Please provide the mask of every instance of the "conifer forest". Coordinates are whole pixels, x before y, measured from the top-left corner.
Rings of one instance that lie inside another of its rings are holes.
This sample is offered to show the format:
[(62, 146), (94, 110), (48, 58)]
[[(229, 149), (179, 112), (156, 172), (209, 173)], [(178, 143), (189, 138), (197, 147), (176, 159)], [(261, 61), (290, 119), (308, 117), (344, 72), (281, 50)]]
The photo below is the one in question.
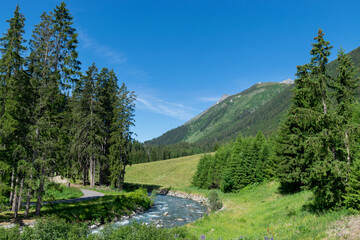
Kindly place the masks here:
[(125, 84), (118, 85), (118, 80), (114, 71), (106, 68), (98, 69), (95, 63), (83, 72), (78, 57), (77, 47), (78, 43), (76, 30), (73, 26), (72, 17), (64, 2), (52, 11), (41, 15), (41, 22), (35, 26), (30, 39), (24, 39), (24, 31), (25, 17), (17, 6), (13, 17), (8, 20), (9, 29), (0, 40), (1, 47), (0, 74), (1, 81), (0, 90), (1, 94), (0, 139), (1, 143), (0, 164), (0, 195), (2, 204), (11, 203), (15, 219), (24, 199), (26, 203), (25, 217), (28, 215), (30, 200), (36, 198), (36, 215), (40, 215), (42, 197), (49, 177), (59, 175), (72, 179), (82, 179), (83, 183), (94, 187), (96, 182), (122, 189), (125, 170), (128, 160), (128, 150), (133, 137), (130, 128), (134, 123), (135, 94), (127, 89)]

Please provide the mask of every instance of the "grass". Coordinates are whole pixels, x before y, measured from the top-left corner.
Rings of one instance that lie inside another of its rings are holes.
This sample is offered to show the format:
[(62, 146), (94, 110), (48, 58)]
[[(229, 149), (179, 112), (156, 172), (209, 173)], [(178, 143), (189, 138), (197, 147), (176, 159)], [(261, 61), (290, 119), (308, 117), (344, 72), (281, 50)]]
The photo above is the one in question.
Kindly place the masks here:
[(196, 155), (188, 156), (174, 159), (147, 163), (137, 164), (127, 167), (126, 172), (125, 178), (125, 182), (130, 183), (153, 185), (157, 185), (165, 187), (171, 187), (178, 188), (187, 187), (191, 186), (192, 178), (195, 173), (197, 165), (200, 159), (204, 154), (198, 154)]
[[(205, 235), (207, 239), (237, 239), (241, 237), (245, 239), (264, 239), (264, 237), (274, 237), (274, 239), (323, 239), (327, 237), (327, 233), (334, 222), (349, 214), (346, 210), (327, 212), (320, 214), (315, 213), (309, 210), (306, 206), (310, 204), (313, 196), (311, 192), (305, 191), (289, 195), (283, 195), (279, 193), (279, 184), (275, 181), (249, 187), (237, 193), (226, 194), (218, 192), (224, 204), (225, 209), (216, 213), (212, 213), (197, 221), (187, 226), (191, 233), (195, 233), (196, 236)], [(196, 166), (200, 155), (158, 162), (134, 165), (127, 173), (126, 180), (136, 183), (160, 185), (165, 187), (170, 185), (174, 188), (180, 191), (191, 192), (207, 196), (209, 191), (191, 187), (192, 176), (196, 170)]]
[[(112, 219), (121, 217), (122, 216), (131, 213), (140, 207), (144, 209), (150, 208), (151, 200), (145, 190), (138, 190), (134, 192), (124, 193), (126, 192), (121, 193), (107, 192), (104, 189), (103, 193), (109, 193), (103, 197), (97, 199), (84, 201), (67, 203), (47, 204), (41, 208), (41, 216), (51, 215), (55, 215), (60, 218), (70, 221), (82, 222), (87, 221), (95, 221), (103, 223), (112, 221)], [(9, 222), (13, 217), (13, 212), (7, 211), (0, 213), (0, 222)], [(35, 206), (30, 206), (29, 219), (35, 218)], [(24, 211), (23, 208), (19, 213), (19, 217), (23, 219)]]
[[(47, 189), (43, 199), (45, 201), (49, 201), (60, 200), (77, 198), (83, 196), (83, 194), (81, 190), (77, 188), (73, 187), (67, 187), (62, 185), (58, 185), (58, 186)], [(36, 201), (35, 197), (32, 201)]]

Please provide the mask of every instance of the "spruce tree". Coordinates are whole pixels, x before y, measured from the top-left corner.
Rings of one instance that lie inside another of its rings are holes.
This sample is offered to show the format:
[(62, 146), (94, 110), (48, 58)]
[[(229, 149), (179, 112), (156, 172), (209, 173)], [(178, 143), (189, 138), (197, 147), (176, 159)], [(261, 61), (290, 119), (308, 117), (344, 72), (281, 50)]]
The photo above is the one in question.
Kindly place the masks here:
[(109, 178), (110, 174), (109, 169), (109, 155), (110, 141), (112, 129), (112, 122), (114, 118), (114, 110), (118, 89), (117, 78), (113, 70), (108, 70), (107, 68), (103, 68), (99, 74), (98, 79), (97, 85), (99, 106), (100, 109), (99, 114), (101, 121), (103, 130), (102, 131), (103, 135), (102, 136), (102, 157), (100, 162), (99, 160), (99, 184), (106, 183), (110, 183)]
[(80, 70), (80, 63), (78, 59), (78, 55), (77, 48), (78, 43), (76, 30), (73, 26), (73, 18), (68, 10), (65, 2), (61, 2), (61, 4), (55, 8), (52, 20), (52, 24), (54, 29), (54, 43), (55, 47), (52, 51), (52, 54), (55, 56), (54, 67), (55, 72), (58, 72), (59, 76), (59, 81), (61, 89), (68, 89), (75, 86), (77, 81), (79, 80)]
[(357, 158), (357, 160), (355, 160), (351, 169), (349, 180), (348, 184), (346, 188), (346, 192), (344, 197), (345, 201), (345, 205), (351, 210), (356, 210), (356, 211), (360, 210), (360, 162)]
[(98, 70), (94, 64), (87, 69), (86, 74), (81, 79), (81, 83), (78, 89), (79, 93), (79, 106), (77, 112), (77, 120), (78, 118), (76, 129), (75, 140), (74, 145), (77, 146), (78, 154), (82, 154), (83, 166), (85, 172), (89, 166), (90, 176), (90, 186), (95, 186), (96, 170), (96, 166), (101, 157), (103, 157), (102, 150), (102, 146), (103, 124), (100, 117), (101, 109), (98, 98), (99, 90), (97, 86), (98, 76)]
[(132, 141), (132, 133), (130, 127), (134, 125), (134, 112), (135, 104), (134, 102), (136, 97), (134, 93), (127, 90), (127, 86), (123, 83), (118, 92), (115, 103), (114, 108), (114, 117), (112, 121), (112, 128), (110, 141), (111, 143), (109, 156), (110, 158), (111, 185), (122, 190), (124, 181), (126, 166), (130, 164), (129, 159), (129, 148)]
[[(23, 45), (25, 41), (23, 37), (24, 33), (24, 26), (25, 18), (20, 12), (19, 6), (17, 6), (13, 17), (8, 22), (10, 27), (0, 40), (1, 49), (0, 70), (0, 99), (1, 103), (0, 110), (0, 141), (2, 147), (0, 157), (2, 157), (0, 167), (0, 171), (7, 172), (11, 169), (11, 188), (10, 201), (15, 218), (17, 218), (17, 213), (20, 206), (24, 182), (26, 175), (26, 166), (29, 158), (27, 136), (29, 129), (29, 117), (30, 113), (28, 108), (29, 98), (31, 95), (29, 80), (28, 76), (24, 70), (25, 60), (23, 56), (26, 47)], [(1, 175), (0, 181), (8, 180)]]
[(209, 168), (213, 158), (211, 155), (205, 154), (204, 156), (200, 158), (197, 168), (197, 170), (193, 178), (192, 184), (197, 187), (202, 188), (206, 188), (206, 186), (208, 179)]
[(314, 162), (322, 162), (329, 154), (325, 139), (329, 136), (326, 130), (329, 120), (327, 116), (329, 99), (327, 92), (327, 85), (329, 81), (329, 77), (326, 73), (326, 66), (331, 47), (328, 42), (323, 39), (324, 34), (321, 29), (318, 32), (318, 36), (314, 38), (316, 40), (310, 53), (312, 56), (310, 63), (297, 67), (297, 72), (295, 82), (294, 95), (292, 100), (293, 104), (284, 123), (280, 128), (279, 135), (276, 142), (276, 156), (279, 163), (278, 174), (283, 190), (292, 192), (297, 190), (306, 185), (310, 186), (311, 179), (317, 175), (312, 170)]

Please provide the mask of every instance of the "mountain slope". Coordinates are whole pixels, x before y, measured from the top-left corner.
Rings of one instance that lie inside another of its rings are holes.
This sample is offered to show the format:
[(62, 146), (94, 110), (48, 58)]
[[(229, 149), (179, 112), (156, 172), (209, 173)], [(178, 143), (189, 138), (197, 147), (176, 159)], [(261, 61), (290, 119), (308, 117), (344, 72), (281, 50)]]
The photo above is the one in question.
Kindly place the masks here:
[[(148, 144), (171, 144), (183, 141), (191, 143), (198, 142), (202, 142), (206, 143), (226, 140), (235, 136), (241, 131), (246, 135), (250, 134), (254, 134), (261, 128), (265, 133), (269, 132), (269, 125), (272, 129), (274, 124), (267, 125), (265, 124), (257, 124), (260, 128), (252, 126), (252, 121), (258, 121), (250, 116), (259, 110), (261, 108), (268, 108), (268, 102), (285, 90), (289, 88), (291, 85), (284, 83), (259, 83), (238, 94), (224, 97), (214, 105), (205, 111), (183, 125), (169, 131), (159, 137), (145, 143)], [(282, 102), (279, 98), (276, 102)]]
[[(259, 83), (240, 93), (231, 96), (227, 96), (224, 100), (219, 102), (183, 125), (169, 131), (159, 137), (145, 143), (158, 145), (165, 144), (171, 144), (183, 141), (189, 142), (208, 143), (214, 143), (217, 141), (224, 141), (237, 138), (235, 137), (241, 132), (244, 136), (256, 134), (259, 129), (263, 131), (265, 135), (269, 135), (277, 129), (284, 118), (291, 104), (292, 90), (293, 85), (289, 84), (283, 83)], [(360, 47), (348, 53), (356, 69), (360, 69)], [(337, 76), (338, 61), (334, 60), (328, 64), (327, 71), (330, 76)], [(360, 98), (360, 87), (357, 94)], [(357, 75), (360, 76), (360, 70)]]

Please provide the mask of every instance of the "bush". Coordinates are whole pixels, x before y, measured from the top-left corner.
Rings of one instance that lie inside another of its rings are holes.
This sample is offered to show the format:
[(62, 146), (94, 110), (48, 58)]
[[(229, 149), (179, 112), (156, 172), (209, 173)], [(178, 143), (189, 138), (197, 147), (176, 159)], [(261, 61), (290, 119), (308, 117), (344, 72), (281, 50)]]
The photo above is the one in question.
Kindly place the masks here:
[(219, 200), (219, 196), (217, 192), (218, 191), (213, 190), (209, 192), (208, 200), (209, 206), (211, 211), (216, 211), (222, 208), (223, 205), (220, 199)]
[(67, 223), (64, 219), (60, 219), (56, 217), (52, 216), (38, 220), (33, 228), (29, 227), (24, 227), (21, 233), (18, 226), (14, 227), (10, 229), (0, 229), (0, 240), (51, 240), (55, 239), (62, 240), (76, 240), (85, 239), (89, 233), (88, 227), (86, 224), (72, 223)]
[(170, 229), (162, 228), (158, 228), (154, 225), (147, 225), (136, 223), (127, 226), (115, 227), (112, 225), (108, 225), (101, 231), (95, 234), (90, 234), (90, 232), (87, 225), (83, 224), (65, 222), (67, 221), (52, 216), (52, 217), (45, 218), (38, 221), (33, 228), (29, 227), (25, 227), (22, 233), (18, 226), (8, 229), (0, 228), (0, 240), (77, 240), (83, 240), (87, 239), (94, 240), (139, 240), (175, 240), (182, 239), (193, 240), (197, 239), (194, 235), (190, 235), (188, 231), (184, 228), (174, 228)]
[(194, 239), (198, 239), (190, 235), (185, 228), (174, 228), (170, 229), (162, 228), (158, 228), (154, 225), (147, 225), (136, 223), (131, 224), (133, 225), (121, 226), (123, 227), (114, 228), (113, 226), (109, 225), (97, 234), (91, 235), (90, 234), (89, 239), (98, 240), (111, 240), (115, 239), (138, 240), (168, 240), (187, 239), (191, 240)]

